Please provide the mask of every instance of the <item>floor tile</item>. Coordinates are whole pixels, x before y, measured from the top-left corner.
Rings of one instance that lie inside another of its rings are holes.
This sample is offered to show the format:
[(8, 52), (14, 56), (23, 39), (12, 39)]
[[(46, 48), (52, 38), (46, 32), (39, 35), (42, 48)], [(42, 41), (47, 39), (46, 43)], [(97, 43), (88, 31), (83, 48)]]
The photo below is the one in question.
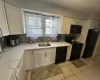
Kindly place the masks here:
[(67, 65), (72, 64), (71, 61), (66, 61), (65, 64)]
[(73, 64), (69, 64), (71, 65), (68, 65), (68, 69), (69, 67), (74, 74), (75, 74), (81, 71), (79, 70), (81, 69), (76, 68)]
[(95, 59), (96, 64), (100, 64), (100, 56), (96, 56), (98, 57), (94, 57), (94, 61)]
[(66, 66), (66, 63), (64, 62), (57, 65), (61, 67), (63, 66)]
[(95, 66), (99, 71), (100, 69), (100, 65), (95, 65)]
[(79, 80), (91, 80), (84, 72), (80, 72), (76, 74), (75, 74)]
[(61, 68), (65, 77), (67, 77), (73, 75), (72, 71), (71, 70), (71, 69), (66, 66), (65, 66), (61, 67)]
[(69, 77), (68, 76), (67, 80), (80, 80), (74, 75), (73, 75)]
[(63, 74), (61, 74), (59, 75), (55, 76), (54, 75), (53, 80), (60, 80), (64, 79), (64, 78)]
[(91, 58), (82, 59), (85, 63), (92, 66), (92, 65), (96, 65), (96, 63), (94, 59), (94, 58), (91, 57)]
[(54, 80), (51, 78), (47, 79), (45, 80)]
[(68, 80), (64, 78), (65, 79), (60, 79), (63, 80)]
[(88, 68), (90, 69), (87, 69), (84, 71), (86, 75), (90, 78), (92, 79), (90, 80), (100, 80), (100, 71), (96, 70), (98, 69), (92, 68)]
[(60, 79), (63, 80), (67, 80), (65, 77), (64, 79)]

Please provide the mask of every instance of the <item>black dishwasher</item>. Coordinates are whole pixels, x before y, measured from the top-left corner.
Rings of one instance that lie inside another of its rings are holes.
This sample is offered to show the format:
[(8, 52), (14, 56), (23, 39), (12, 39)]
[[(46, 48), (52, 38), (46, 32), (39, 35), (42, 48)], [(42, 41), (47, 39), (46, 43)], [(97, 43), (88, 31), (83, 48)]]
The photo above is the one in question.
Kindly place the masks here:
[(65, 62), (66, 61), (67, 51), (67, 47), (57, 47), (56, 50), (56, 55), (55, 64), (62, 63), (60, 62)]

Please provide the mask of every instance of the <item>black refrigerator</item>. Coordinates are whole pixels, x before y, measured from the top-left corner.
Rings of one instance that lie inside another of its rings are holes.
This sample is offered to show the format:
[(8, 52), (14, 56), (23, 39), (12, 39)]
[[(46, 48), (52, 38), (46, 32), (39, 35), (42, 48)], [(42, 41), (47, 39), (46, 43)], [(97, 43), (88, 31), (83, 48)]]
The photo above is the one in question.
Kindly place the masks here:
[(97, 40), (99, 35), (100, 31), (96, 29), (89, 29), (86, 41), (86, 45), (84, 51), (83, 58), (87, 58), (92, 56), (93, 55), (93, 51), (94, 51)]

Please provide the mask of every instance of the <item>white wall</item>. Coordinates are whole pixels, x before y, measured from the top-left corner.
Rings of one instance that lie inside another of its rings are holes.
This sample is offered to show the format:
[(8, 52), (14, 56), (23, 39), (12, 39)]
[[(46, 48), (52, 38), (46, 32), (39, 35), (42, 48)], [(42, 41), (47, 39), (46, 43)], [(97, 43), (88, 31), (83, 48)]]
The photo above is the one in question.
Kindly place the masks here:
[(68, 9), (67, 9), (53, 5), (46, 3), (42, 1), (36, 0), (19, 0), (19, 2), (22, 8), (34, 10), (39, 11), (50, 13), (56, 14), (64, 16), (74, 17), (77, 18), (86, 19), (87, 17), (86, 13), (79, 12), (74, 10)]
[(93, 19), (98, 20), (100, 20), (100, 12), (95, 12), (97, 13), (94, 13)]

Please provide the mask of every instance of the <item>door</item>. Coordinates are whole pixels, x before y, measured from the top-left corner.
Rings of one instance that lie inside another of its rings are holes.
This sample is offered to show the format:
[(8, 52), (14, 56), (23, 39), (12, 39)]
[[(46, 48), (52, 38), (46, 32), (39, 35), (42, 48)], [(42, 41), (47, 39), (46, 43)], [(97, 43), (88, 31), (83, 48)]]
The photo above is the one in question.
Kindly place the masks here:
[(55, 62), (56, 64), (59, 63), (67, 61), (66, 60), (67, 51), (67, 47), (57, 47), (56, 50), (56, 57)]

